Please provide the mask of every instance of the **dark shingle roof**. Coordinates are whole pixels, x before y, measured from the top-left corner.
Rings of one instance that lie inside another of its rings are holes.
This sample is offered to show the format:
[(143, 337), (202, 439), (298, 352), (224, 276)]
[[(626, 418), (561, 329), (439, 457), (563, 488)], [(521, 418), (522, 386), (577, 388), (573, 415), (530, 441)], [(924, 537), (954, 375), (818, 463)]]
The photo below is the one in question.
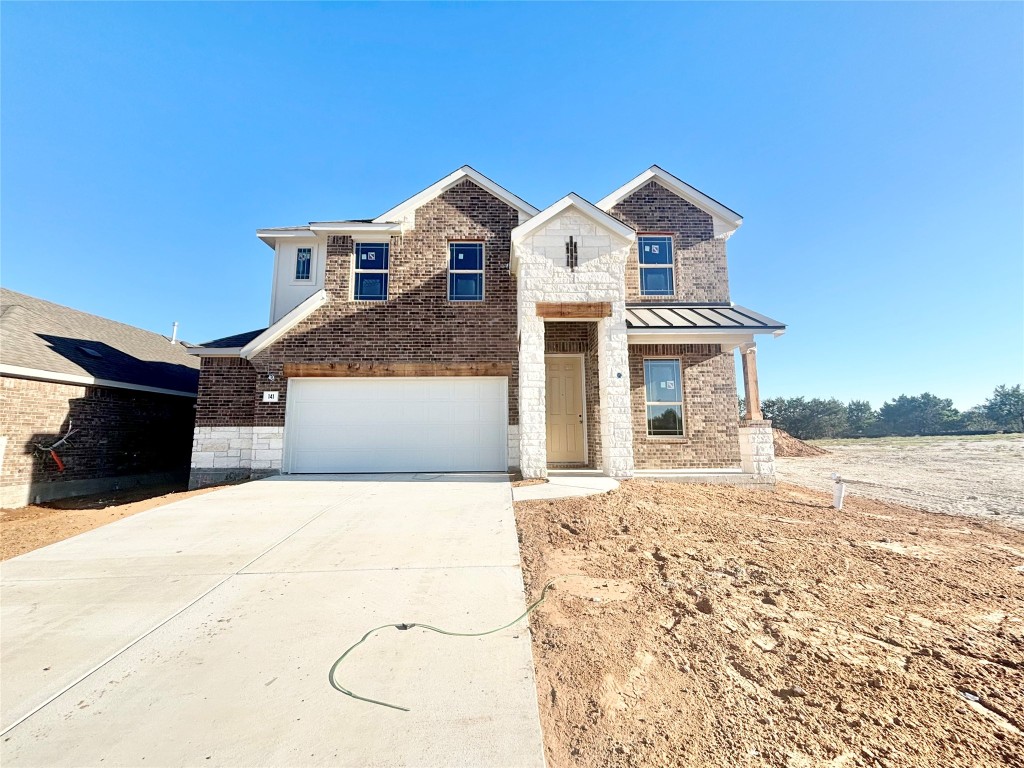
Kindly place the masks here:
[(198, 347), (215, 349), (220, 348), (230, 348), (243, 347), (264, 332), (267, 328), (263, 328), (245, 332), (222, 338), (209, 341), (198, 345)]
[(0, 363), (34, 370), (104, 379), (127, 384), (193, 393), (197, 391), (199, 359), (188, 355), (183, 344), (171, 344), (168, 337), (16, 292), (0, 287)]

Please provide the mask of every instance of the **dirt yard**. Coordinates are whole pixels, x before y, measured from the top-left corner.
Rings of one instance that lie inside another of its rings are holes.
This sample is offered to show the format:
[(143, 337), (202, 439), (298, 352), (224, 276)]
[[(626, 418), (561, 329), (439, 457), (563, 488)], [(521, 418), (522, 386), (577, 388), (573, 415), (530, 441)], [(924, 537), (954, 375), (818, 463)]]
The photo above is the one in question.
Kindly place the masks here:
[(1023, 766), (1024, 754), (1024, 532), (970, 518), (930, 514), (871, 499), (851, 497), (842, 513), (830, 508), (831, 495), (785, 484), (775, 492), (634, 480), (601, 496), (515, 504), (529, 595), (536, 595), (549, 578), (580, 573), (560, 581), (532, 617), (538, 692), (550, 768), (617, 766)]
[(826, 448), (830, 453), (824, 456), (776, 459), (779, 480), (832, 492), (831, 472), (838, 472), (847, 483), (847, 492), (942, 513), (977, 516), (1024, 528), (1024, 435), (1003, 436), (863, 439), (840, 441), (816, 441), (814, 445)]
[(179, 486), (159, 486), (70, 498), (14, 509), (0, 509), (0, 560), (5, 560), (71, 537), (122, 518), (175, 501), (216, 490), (212, 487), (191, 491), (185, 490)]

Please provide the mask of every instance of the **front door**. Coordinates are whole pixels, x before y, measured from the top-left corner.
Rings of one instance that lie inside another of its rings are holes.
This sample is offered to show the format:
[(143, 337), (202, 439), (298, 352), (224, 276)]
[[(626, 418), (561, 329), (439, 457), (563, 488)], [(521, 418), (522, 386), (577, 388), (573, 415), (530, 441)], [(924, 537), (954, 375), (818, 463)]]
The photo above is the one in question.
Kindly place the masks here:
[(546, 372), (546, 410), (547, 458), (549, 463), (571, 463), (582, 464), (586, 462), (586, 449), (584, 441), (584, 414), (582, 376), (582, 358), (575, 356), (550, 356), (545, 358)]

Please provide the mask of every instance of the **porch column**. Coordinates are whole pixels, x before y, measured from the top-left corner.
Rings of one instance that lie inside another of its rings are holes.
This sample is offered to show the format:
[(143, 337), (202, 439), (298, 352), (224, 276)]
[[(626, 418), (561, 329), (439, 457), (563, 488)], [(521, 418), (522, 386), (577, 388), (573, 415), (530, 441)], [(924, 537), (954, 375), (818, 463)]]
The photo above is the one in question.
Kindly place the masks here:
[(619, 478), (628, 478), (634, 475), (633, 437), (628, 342), (624, 313), (624, 302), (613, 302), (613, 317), (602, 318), (598, 324), (598, 354), (600, 397), (600, 425), (602, 440), (602, 471), (609, 476)]
[(745, 421), (763, 421), (759, 391), (756, 358), (756, 344), (751, 344), (741, 348), (745, 398)]
[(546, 382), (544, 326), (544, 320), (536, 316), (533, 305), (529, 304), (526, 310), (520, 312), (519, 389), (520, 470), (524, 479), (547, 478), (546, 427)]

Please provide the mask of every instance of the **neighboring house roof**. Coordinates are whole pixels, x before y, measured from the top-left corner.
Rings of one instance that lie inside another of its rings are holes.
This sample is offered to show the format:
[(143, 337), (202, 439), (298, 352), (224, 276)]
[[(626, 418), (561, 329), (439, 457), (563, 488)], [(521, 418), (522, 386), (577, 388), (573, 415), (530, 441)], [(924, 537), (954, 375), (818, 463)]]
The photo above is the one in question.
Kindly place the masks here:
[(0, 374), (37, 379), (142, 390), (194, 396), (197, 390), (198, 361), (186, 353), (187, 345), (172, 342), (165, 336), (6, 289), (0, 287)]
[(374, 219), (374, 223), (382, 223), (399, 221), (410, 212), (466, 179), (470, 180), (507, 204), (520, 212), (520, 223), (537, 214), (539, 210), (466, 164), (447, 176)]
[(771, 332), (779, 336), (787, 327), (782, 323), (741, 306), (729, 303), (676, 303), (654, 304), (628, 304), (625, 313), (627, 330), (660, 331), (675, 333), (682, 331), (706, 330), (718, 332)]
[(596, 203), (597, 207), (607, 212), (616, 205), (641, 187), (653, 181), (711, 215), (714, 221), (714, 233), (716, 237), (727, 236), (740, 227), (743, 220), (741, 215), (657, 166), (655, 165)]

